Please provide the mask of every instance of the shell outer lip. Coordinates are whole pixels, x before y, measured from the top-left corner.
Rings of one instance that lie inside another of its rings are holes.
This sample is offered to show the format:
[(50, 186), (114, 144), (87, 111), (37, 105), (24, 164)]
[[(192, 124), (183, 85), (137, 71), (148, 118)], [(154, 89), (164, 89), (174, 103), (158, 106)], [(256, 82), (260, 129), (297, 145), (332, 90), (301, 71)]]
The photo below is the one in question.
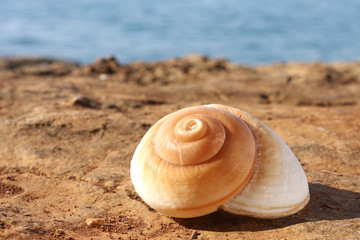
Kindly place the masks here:
[(219, 209), (228, 212), (232, 214), (245, 216), (262, 219), (275, 219), (287, 217), (297, 213), (306, 207), (310, 200), (310, 195), (309, 193), (304, 200), (296, 205), (280, 208), (269, 209), (266, 211), (262, 211), (260, 214), (257, 209), (241, 210), (236, 210), (235, 209), (236, 213), (234, 213), (234, 210), (230, 208), (225, 205), (220, 206)]
[[(256, 146), (260, 150), (260, 154), (257, 153), (255, 170), (249, 182), (245, 186), (232, 200), (220, 207), (223, 210), (234, 214), (266, 219), (274, 219), (288, 216), (298, 212), (306, 206), (310, 199), (308, 183), (305, 173), (298, 160), (286, 143), (272, 130), (253, 116), (242, 110), (222, 105), (212, 104), (208, 106), (226, 110), (234, 114), (246, 122), (252, 130), (255, 137), (256, 141), (260, 140), (260, 146)], [(281, 171), (277, 171), (281, 177), (271, 179), (267, 173), (272, 167), (272, 161), (274, 161), (274, 165), (279, 164), (278, 159), (281, 159), (281, 166), (288, 167)], [(264, 145), (261, 141), (264, 136), (268, 136), (271, 142), (273, 140), (273, 146), (280, 147), (278, 151), (274, 152), (269, 151), (269, 148), (265, 147), (266, 152), (261, 153), (263, 151)], [(264, 196), (258, 194), (265, 190)], [(284, 193), (284, 187), (290, 191)], [(291, 185), (286, 186), (288, 179)], [(268, 178), (263, 179), (263, 174)], [(266, 180), (272, 180), (270, 184)], [(266, 155), (266, 160), (264, 160), (264, 155)], [(260, 199), (254, 199), (255, 196)], [(255, 200), (253, 203), (252, 198)]]

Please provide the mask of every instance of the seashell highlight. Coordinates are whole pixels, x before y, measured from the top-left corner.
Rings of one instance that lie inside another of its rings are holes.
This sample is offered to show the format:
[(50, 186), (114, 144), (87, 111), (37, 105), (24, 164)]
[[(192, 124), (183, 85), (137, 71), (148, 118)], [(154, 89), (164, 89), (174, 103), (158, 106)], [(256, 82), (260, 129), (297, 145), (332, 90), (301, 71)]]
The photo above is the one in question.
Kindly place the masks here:
[(255, 118), (241, 110), (221, 105), (208, 105), (182, 109), (159, 120), (144, 136), (137, 147), (131, 162), (131, 178), (135, 189), (142, 199), (153, 208), (170, 216), (177, 217), (196, 217), (211, 213), (220, 208), (233, 213), (263, 218), (275, 218), (289, 215), (302, 209), (309, 200), (308, 187), (306, 177), (298, 161), (290, 149), (278, 135)]

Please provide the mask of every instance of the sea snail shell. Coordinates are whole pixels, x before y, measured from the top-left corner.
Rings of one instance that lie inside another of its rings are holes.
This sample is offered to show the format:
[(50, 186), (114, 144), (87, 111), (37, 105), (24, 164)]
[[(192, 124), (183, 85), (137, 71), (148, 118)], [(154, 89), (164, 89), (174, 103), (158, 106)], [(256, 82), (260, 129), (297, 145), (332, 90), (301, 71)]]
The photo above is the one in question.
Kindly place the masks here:
[(165, 116), (149, 129), (137, 147), (131, 162), (131, 178), (137, 192), (143, 200), (153, 208), (169, 216), (186, 218), (205, 215), (215, 211), (220, 208), (231, 213), (261, 218), (276, 218), (288, 216), (301, 210), (309, 202), (309, 192), (308, 183), (304, 172), (298, 160), (283, 140), (274, 132), (250, 114), (238, 109), (222, 105), (207, 105), (195, 107), (186, 108)]

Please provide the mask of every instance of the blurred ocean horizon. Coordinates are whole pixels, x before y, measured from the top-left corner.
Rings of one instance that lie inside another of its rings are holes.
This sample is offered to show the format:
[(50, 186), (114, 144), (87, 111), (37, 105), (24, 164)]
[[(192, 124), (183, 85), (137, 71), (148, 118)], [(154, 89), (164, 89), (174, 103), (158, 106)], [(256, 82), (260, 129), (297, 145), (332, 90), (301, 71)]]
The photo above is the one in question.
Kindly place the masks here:
[(304, 62), (321, 61), (351, 61), (358, 60), (360, 56), (360, 1), (356, 0), (298, 0), (288, 1), (284, 0), (233, 1), (197, 0), (169, 1), (161, 0), (155, 1), (135, 0), (131, 1), (115, 0), (96, 1), (92, 0), (65, 0), (59, 1), (37, 0), (32, 1), (22, 0), (1, 0), (0, 5), (0, 56), (23, 56), (46, 57), (76, 61), (80, 63), (89, 63), (100, 57), (115, 56), (121, 64), (139, 60), (151, 61), (183, 56), (192, 53), (202, 54), (207, 56), (224, 58), (237, 63), (257, 65), (285, 61), (300, 61)]

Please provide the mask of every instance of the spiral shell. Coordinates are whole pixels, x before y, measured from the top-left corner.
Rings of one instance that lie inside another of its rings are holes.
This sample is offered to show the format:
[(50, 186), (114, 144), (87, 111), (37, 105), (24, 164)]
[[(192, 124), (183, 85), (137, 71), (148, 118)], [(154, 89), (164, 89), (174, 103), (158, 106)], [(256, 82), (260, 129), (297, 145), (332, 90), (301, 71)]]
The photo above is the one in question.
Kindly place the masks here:
[[(290, 150), (278, 159), (280, 169), (288, 169), (284, 172), (276, 172), (275, 174), (287, 175), (291, 169), (304, 174), (298, 178), (303, 186), (303, 179), (305, 175), (295, 156), (295, 163), (292, 157), (287, 162), (288, 155), (293, 154), (286, 144), (282, 146), (278, 144), (281, 139), (274, 133), (256, 119), (240, 110), (220, 105), (209, 105), (188, 108), (172, 113), (158, 121), (145, 135), (139, 144), (134, 154), (131, 164), (131, 178), (135, 188), (142, 199), (153, 208), (170, 216), (179, 217), (192, 217), (201, 216), (216, 211), (219, 207), (234, 213), (266, 218), (281, 217), (293, 212), (293, 208), (285, 213), (263, 211), (266, 207), (260, 205), (267, 204), (272, 209), (272, 205), (261, 200), (252, 205), (252, 195), (262, 198), (261, 193), (268, 198), (266, 191), (262, 192), (257, 190), (270, 186), (268, 182), (264, 184), (263, 180), (270, 181), (270, 185), (280, 179), (271, 178), (271, 171), (274, 155), (282, 151), (277, 151), (277, 146)], [(275, 187), (264, 190), (284, 190), (278, 182)], [(301, 197), (295, 197), (296, 201), (304, 195), (305, 190), (301, 190)], [(308, 191), (307, 182), (305, 178), (307, 193), (306, 197), (308, 202)], [(279, 192), (269, 194), (275, 197)], [(275, 141), (272, 145), (269, 141)], [(252, 186), (251, 182), (257, 183)], [(251, 186), (250, 191), (246, 190)], [(265, 170), (262, 165), (266, 166)]]

